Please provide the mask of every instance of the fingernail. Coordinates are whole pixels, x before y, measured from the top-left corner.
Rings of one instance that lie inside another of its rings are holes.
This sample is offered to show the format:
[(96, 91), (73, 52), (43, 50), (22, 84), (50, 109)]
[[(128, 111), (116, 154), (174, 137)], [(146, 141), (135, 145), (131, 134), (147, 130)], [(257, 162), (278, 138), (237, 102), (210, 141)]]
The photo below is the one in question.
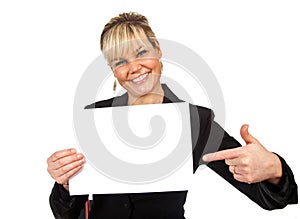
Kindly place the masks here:
[(202, 157), (203, 161), (207, 162), (209, 158), (209, 155), (205, 155)]

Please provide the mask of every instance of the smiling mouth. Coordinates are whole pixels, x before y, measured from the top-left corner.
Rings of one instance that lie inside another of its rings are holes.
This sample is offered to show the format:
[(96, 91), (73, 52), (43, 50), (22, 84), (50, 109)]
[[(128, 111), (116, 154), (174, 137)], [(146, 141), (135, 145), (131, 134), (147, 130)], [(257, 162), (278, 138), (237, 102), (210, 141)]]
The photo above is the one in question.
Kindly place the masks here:
[(132, 80), (131, 81), (135, 84), (140, 84), (144, 82), (146, 80), (147, 80), (149, 73), (145, 73), (147, 74), (143, 74), (136, 78)]

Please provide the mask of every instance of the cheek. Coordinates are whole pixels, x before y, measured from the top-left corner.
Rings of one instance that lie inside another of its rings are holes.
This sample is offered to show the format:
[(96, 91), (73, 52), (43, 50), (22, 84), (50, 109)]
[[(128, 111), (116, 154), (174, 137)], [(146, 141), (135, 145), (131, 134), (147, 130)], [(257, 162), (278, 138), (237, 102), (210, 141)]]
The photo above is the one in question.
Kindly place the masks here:
[(118, 71), (114, 73), (115, 78), (116, 77), (120, 84), (121, 84), (125, 81), (126, 81), (127, 76), (127, 72), (123, 71)]
[(144, 64), (148, 67), (147, 68), (154, 70), (156, 71), (154, 72), (160, 72), (161, 70), (161, 65), (160, 61), (156, 60), (150, 60), (146, 63)]

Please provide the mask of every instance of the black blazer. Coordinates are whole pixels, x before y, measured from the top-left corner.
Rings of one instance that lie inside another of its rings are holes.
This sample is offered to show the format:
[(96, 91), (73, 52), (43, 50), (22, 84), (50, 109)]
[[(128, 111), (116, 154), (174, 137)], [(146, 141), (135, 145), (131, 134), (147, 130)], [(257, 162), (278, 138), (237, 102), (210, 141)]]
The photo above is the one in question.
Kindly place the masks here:
[[(186, 199), (187, 191), (176, 191), (172, 192), (141, 193), (135, 194), (116, 194), (94, 195), (89, 214), (89, 218), (122, 219), (126, 218), (134, 219), (161, 218), (180, 219), (184, 218), (184, 204)], [(240, 182), (234, 179), (227, 166), (224, 161), (216, 161), (207, 164), (207, 166), (217, 173), (241, 192), (263, 208), (269, 210), (283, 208), (289, 204), (298, 203), (297, 185), (294, 179), (293, 173), (282, 157), (278, 156), (282, 162), (283, 176), (279, 185), (275, 185), (271, 184), (266, 181), (257, 183), (249, 184)], [(196, 171), (198, 166), (204, 162), (201, 160), (202, 154), (241, 146), (241, 144), (227, 133), (223, 128), (214, 121), (214, 115), (211, 109), (190, 104), (191, 129), (193, 149), (193, 161), (194, 171)], [(50, 196), (50, 205), (54, 215), (57, 218), (71, 219), (84, 218), (85, 210), (84, 206), (87, 199), (87, 195), (77, 196), (70, 196), (63, 186), (55, 183)], [(126, 106), (128, 102), (127, 92), (123, 95), (94, 103), (85, 107), (87, 110), (95, 108), (121, 106)], [(165, 85), (163, 85), (164, 95), (163, 103), (170, 103), (183, 102)]]

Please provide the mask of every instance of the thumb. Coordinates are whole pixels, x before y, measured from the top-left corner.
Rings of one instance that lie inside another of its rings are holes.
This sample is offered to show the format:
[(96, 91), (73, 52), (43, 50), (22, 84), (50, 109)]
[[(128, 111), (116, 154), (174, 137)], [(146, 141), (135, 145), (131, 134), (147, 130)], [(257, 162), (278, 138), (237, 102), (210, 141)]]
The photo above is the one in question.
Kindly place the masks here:
[(240, 134), (243, 139), (246, 143), (246, 144), (255, 143), (256, 141), (256, 140), (248, 131), (249, 126), (248, 124), (244, 124), (244, 126), (243, 124), (240, 130)]

